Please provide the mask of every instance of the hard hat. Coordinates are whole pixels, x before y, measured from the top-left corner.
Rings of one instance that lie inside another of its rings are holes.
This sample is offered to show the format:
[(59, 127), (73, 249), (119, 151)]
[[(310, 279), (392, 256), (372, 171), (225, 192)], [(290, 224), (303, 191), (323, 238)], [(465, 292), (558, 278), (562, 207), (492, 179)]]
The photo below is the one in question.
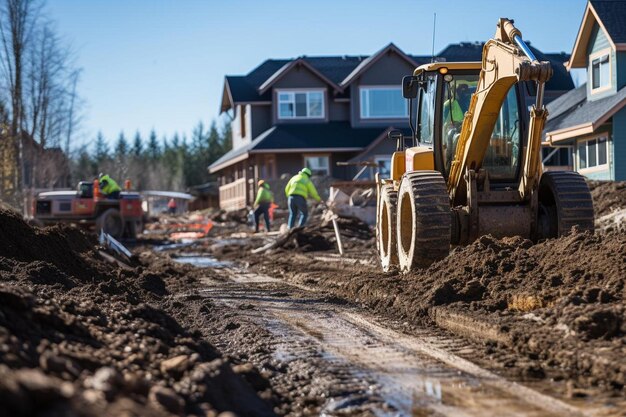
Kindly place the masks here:
[(303, 168), (300, 172), (301, 174), (305, 174), (309, 176), (310, 178), (312, 175), (312, 173), (310, 169), (308, 168)]
[(261, 179), (262, 180), (259, 180), (257, 184), (259, 187), (263, 186), (264, 183), (265, 185), (265, 181)]
[(98, 179), (101, 179), (104, 175), (105, 174), (101, 172), (100, 174), (99, 172)]

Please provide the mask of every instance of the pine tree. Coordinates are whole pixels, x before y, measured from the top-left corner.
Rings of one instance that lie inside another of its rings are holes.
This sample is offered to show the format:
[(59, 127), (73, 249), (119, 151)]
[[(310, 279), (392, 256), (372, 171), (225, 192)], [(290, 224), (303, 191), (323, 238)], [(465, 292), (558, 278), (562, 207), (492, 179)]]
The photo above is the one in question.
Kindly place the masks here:
[(124, 134), (123, 131), (119, 133), (118, 139), (115, 148), (115, 153), (118, 158), (123, 158), (128, 154), (129, 146)]
[(153, 129), (150, 133), (147, 151), (147, 156), (152, 162), (156, 162), (160, 158), (161, 154), (160, 146), (159, 145), (156, 132)]
[(135, 158), (137, 158), (141, 156), (143, 151), (143, 144), (141, 136), (139, 131), (137, 131), (135, 136), (134, 139), (132, 148), (131, 153)]
[(232, 128), (231, 123), (227, 120), (226, 119), (223, 126), (221, 131), (222, 141), (222, 155), (219, 156), (221, 156), (232, 149)]
[(99, 131), (96, 138), (94, 155), (96, 163), (99, 165), (103, 162), (109, 158), (109, 149), (104, 137), (101, 131)]
[(208, 165), (218, 159), (223, 153), (222, 138), (217, 130), (217, 126), (215, 120), (211, 124), (208, 136), (207, 142), (208, 146), (208, 151), (206, 161), (202, 161)]

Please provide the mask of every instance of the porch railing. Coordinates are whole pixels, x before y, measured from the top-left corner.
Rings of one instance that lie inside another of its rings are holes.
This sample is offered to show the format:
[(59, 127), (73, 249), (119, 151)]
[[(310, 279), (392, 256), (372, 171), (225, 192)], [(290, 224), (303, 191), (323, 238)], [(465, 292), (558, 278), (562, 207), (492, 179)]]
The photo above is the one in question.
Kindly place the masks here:
[(219, 204), (221, 209), (228, 211), (245, 208), (246, 204), (246, 182), (245, 178), (241, 178), (232, 182), (219, 187)]

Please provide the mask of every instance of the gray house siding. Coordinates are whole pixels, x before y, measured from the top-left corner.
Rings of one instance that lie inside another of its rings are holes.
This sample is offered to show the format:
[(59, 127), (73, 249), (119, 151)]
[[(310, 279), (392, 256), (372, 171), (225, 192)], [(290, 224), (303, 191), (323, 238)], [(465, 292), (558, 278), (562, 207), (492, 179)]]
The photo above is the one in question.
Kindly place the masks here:
[(338, 102), (331, 99), (329, 102), (329, 121), (350, 121), (350, 102)]
[(268, 129), (272, 126), (272, 115), (271, 111), (272, 107), (271, 105), (252, 105), (250, 114), (251, 120), (251, 128), (252, 138), (256, 138), (260, 134)]
[(408, 123), (408, 119), (362, 119), (360, 109), (360, 91), (359, 87), (376, 86), (389, 86), (400, 87), (403, 76), (412, 74), (415, 68), (408, 62), (396, 53), (391, 53), (382, 57), (369, 68), (350, 86), (351, 103), (351, 119), (353, 127), (378, 126), (385, 127), (394, 124), (398, 125)]
[[(588, 100), (592, 101), (606, 97), (616, 93), (617, 89), (617, 76), (616, 53), (612, 48), (606, 35), (597, 23), (596, 23), (592, 32), (591, 39), (589, 43), (587, 53), (588, 57), (587, 68), (588, 72), (587, 93)], [(611, 84), (610, 88), (599, 92), (592, 93), (591, 88), (592, 84), (591, 79), (592, 75), (590, 54), (591, 55), (607, 49), (610, 49), (609, 56), (610, 64)]]
[[(329, 121), (329, 97), (327, 84), (315, 74), (306, 68), (301, 66), (293, 68), (272, 86), (272, 124), (287, 123), (313, 123), (318, 122), (323, 123)], [(278, 118), (278, 91), (284, 89), (292, 89), (296, 90), (309, 89), (324, 89), (324, 118), (316, 119), (299, 119), (287, 120)]]

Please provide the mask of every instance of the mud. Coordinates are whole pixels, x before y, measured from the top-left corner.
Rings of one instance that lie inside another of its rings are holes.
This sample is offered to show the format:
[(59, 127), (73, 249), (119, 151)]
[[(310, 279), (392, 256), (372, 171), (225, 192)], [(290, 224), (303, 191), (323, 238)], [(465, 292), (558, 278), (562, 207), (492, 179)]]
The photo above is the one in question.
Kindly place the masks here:
[(621, 392), (626, 382), (626, 365), (623, 348), (626, 344), (625, 284), (626, 280), (626, 234), (614, 232), (606, 234), (576, 234), (536, 244), (522, 238), (496, 239), (486, 235), (467, 247), (454, 249), (449, 257), (425, 269), (407, 275), (379, 273), (373, 250), (360, 250), (347, 256), (363, 260), (364, 266), (339, 259), (335, 262), (325, 262), (310, 255), (285, 258), (284, 254), (267, 255), (252, 262), (254, 268), (269, 274), (279, 275), (292, 282), (322, 288), (348, 300), (365, 305), (379, 313), (414, 323), (436, 323), (436, 309), (460, 312), (463, 316), (476, 321), (475, 326), (485, 322), (494, 333), (492, 340), (482, 334), (483, 341), (500, 343), (520, 356), (507, 359), (509, 368), (519, 363), (519, 374), (532, 378), (570, 379), (575, 387), (599, 387), (610, 391)]
[(596, 218), (609, 214), (614, 210), (626, 208), (626, 182), (612, 181), (588, 181), (588, 183), (593, 199)]
[[(255, 389), (233, 369), (233, 364), (205, 339), (196, 325), (198, 311), (186, 308), (173, 294), (192, 291), (197, 281), (192, 267), (176, 266), (147, 254), (140, 257), (137, 266), (129, 270), (115, 268), (99, 258), (92, 238), (77, 229), (58, 227), (43, 229), (31, 228), (14, 213), (2, 209), (0, 213), (0, 304), (0, 414), (10, 416), (64, 415), (73, 416), (121, 416), (216, 415), (223, 411), (232, 411), (240, 415), (274, 415), (271, 402), (260, 398)], [(209, 312), (213, 305), (206, 303), (203, 308)]]

